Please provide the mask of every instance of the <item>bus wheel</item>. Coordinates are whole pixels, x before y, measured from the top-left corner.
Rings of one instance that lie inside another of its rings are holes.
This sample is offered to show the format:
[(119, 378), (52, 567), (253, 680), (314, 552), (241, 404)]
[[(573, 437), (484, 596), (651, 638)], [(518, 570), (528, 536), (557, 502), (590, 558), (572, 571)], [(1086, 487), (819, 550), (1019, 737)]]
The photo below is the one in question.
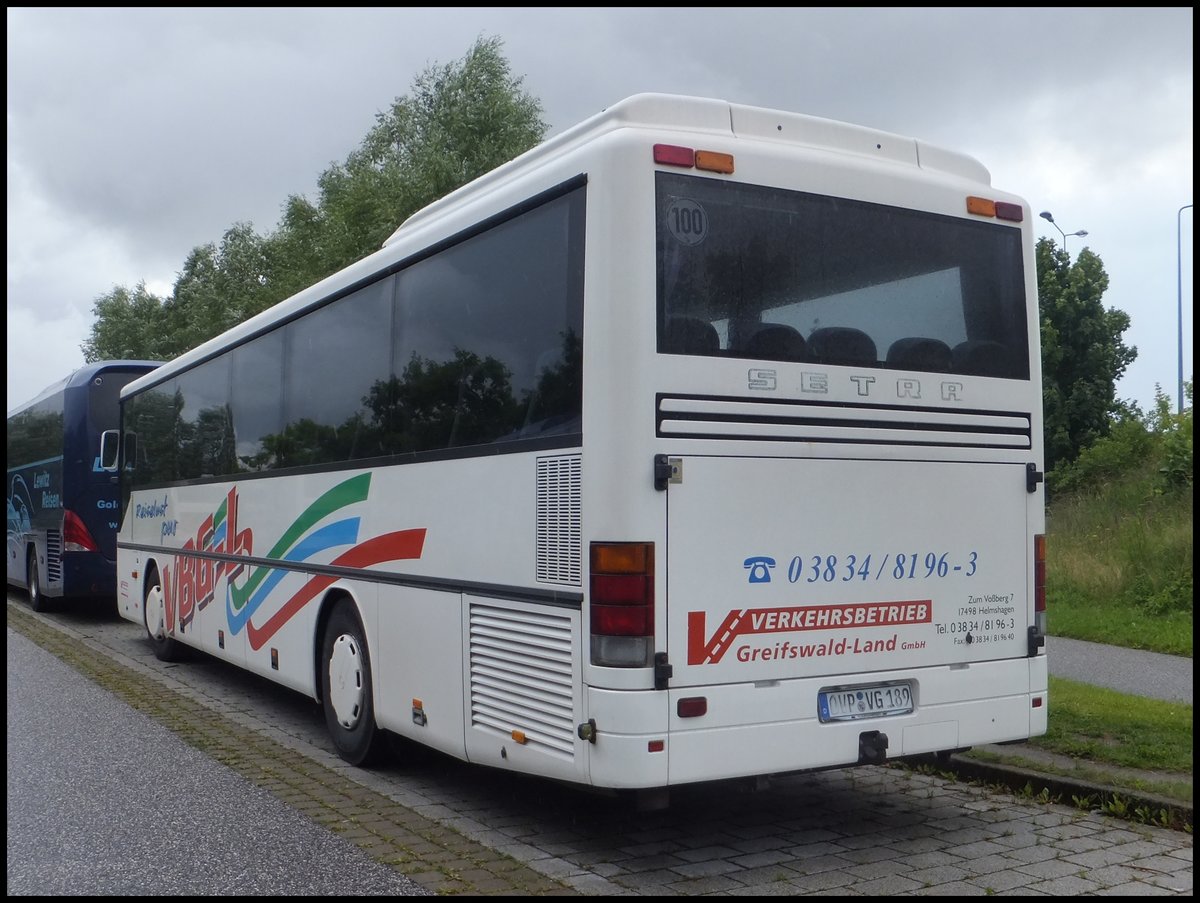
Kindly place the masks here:
[(36, 550), (30, 548), (27, 561), (27, 584), (29, 598), (32, 610), (40, 613), (48, 611), (50, 607), (49, 601), (42, 591), (39, 574)]
[(144, 623), (156, 657), (163, 662), (177, 662), (183, 657), (184, 649), (183, 645), (168, 635), (166, 629), (165, 599), (158, 570), (152, 570), (147, 582), (143, 604)]
[(341, 757), (352, 765), (368, 765), (378, 760), (386, 742), (375, 722), (372, 697), (372, 681), (369, 655), (362, 626), (353, 604), (346, 599), (337, 603), (326, 625), (322, 642), (321, 679), (322, 706), (328, 730)]

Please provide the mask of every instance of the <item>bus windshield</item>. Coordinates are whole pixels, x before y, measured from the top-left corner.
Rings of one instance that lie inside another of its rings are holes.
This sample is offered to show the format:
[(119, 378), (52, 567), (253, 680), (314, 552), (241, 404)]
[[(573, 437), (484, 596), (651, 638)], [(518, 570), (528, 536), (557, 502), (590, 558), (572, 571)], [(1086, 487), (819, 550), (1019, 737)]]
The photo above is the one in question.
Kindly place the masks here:
[(1020, 230), (1015, 227), (801, 192), (661, 172), (657, 173), (657, 261), (660, 352), (903, 369), (1029, 380), (1030, 372)]

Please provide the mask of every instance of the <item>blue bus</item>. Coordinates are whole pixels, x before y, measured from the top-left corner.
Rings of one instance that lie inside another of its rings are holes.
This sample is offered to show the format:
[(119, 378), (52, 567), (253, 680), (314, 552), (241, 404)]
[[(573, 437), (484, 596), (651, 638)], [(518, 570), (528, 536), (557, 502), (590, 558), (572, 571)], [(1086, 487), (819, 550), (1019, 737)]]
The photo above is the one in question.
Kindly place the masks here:
[(7, 584), (26, 590), (34, 611), (43, 611), (61, 601), (72, 599), (115, 599), (116, 534), (120, 515), (117, 474), (101, 469), (99, 457), (102, 432), (119, 428), (119, 396), (124, 385), (158, 367), (160, 362), (133, 360), (108, 360), (85, 365), (7, 414), (7, 481), (8, 487)]

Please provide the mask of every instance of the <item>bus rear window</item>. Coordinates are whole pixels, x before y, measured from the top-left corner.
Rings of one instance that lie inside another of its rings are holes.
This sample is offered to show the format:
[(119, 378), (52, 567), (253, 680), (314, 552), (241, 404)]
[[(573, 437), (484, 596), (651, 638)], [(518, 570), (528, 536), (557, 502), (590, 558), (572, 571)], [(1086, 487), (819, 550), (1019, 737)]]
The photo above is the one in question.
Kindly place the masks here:
[(800, 192), (659, 172), (657, 178), (657, 264), (659, 321), (658, 350), (663, 353), (790, 361), (1029, 379), (1029, 347), (1019, 228)]

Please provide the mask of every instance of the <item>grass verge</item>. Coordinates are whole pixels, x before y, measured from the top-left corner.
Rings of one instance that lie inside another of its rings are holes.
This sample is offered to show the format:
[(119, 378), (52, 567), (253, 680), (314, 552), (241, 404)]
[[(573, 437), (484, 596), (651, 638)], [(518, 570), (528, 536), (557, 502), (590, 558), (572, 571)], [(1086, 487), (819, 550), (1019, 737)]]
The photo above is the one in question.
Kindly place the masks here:
[(1193, 765), (1193, 707), (1187, 704), (1149, 699), (1052, 676), (1050, 680), (1050, 714), (1047, 734), (1031, 741), (1031, 745), (1058, 754), (1119, 767), (1192, 775)]

